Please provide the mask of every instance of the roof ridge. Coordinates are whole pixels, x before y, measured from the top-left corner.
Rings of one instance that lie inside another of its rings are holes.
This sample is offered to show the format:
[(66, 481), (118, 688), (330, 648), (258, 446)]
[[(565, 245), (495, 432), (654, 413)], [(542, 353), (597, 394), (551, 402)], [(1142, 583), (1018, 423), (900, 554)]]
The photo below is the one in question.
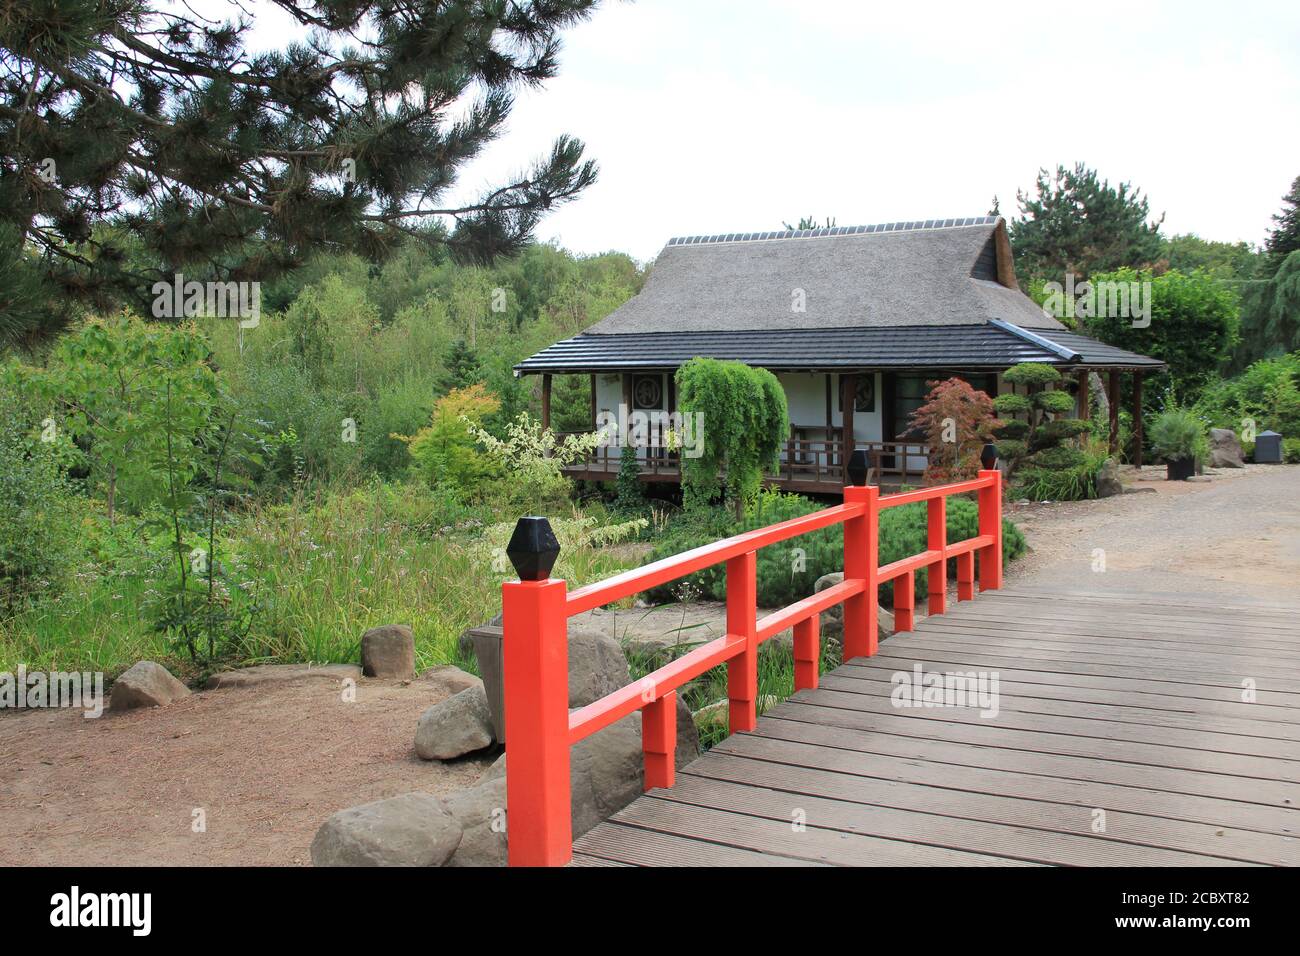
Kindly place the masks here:
[(994, 225), (1001, 216), (986, 216), (886, 223), (854, 226), (839, 226), (805, 230), (789, 230), (676, 237), (668, 239), (667, 246), (792, 239), (813, 238), (893, 232), (929, 230)]

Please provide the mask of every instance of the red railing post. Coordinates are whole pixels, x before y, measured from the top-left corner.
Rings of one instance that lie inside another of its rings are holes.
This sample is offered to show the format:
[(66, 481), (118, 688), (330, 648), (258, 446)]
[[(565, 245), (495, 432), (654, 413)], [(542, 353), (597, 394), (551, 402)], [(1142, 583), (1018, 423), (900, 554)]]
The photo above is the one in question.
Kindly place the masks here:
[(815, 614), (796, 623), (793, 630), (794, 684), (795, 690), (816, 689), (819, 684), (819, 616)]
[(507, 790), (508, 862), (513, 866), (564, 866), (572, 857), (568, 688), (567, 621), (567, 585), (548, 576), (560, 549), (545, 518), (528, 517), (519, 521), (506, 551), (522, 580), (503, 583), (503, 655), (502, 668), (506, 732), (509, 748)]
[(991, 479), (989, 486), (979, 490), (978, 511), (978, 529), (981, 536), (988, 535), (992, 537), (993, 543), (981, 549), (979, 559), (980, 591), (1000, 589), (1002, 585), (1002, 499), (1001, 472), (995, 468), (979, 471), (979, 477)]
[(729, 733), (753, 730), (756, 726), (757, 674), (758, 647), (756, 621), (756, 551), (750, 551), (726, 561), (727, 596), (726, 609), (726, 624), (727, 634), (745, 637), (745, 649), (729, 661), (727, 675), (729, 706)]
[(642, 728), (644, 763), (644, 789), (648, 791), (653, 788), (671, 788), (675, 782), (675, 749), (677, 729), (676, 691), (670, 691), (645, 706), (642, 711)]
[(942, 557), (946, 548), (946, 495), (929, 499), (928, 506), (927, 550), (940, 552), (941, 557), (928, 567), (927, 573), (928, 615), (942, 614), (946, 612), (946, 596), (947, 592), (946, 577), (947, 569), (946, 558)]
[(864, 590), (844, 601), (843, 659), (847, 660), (857, 657), (875, 655), (878, 647), (878, 599), (876, 575), (878, 567), (878, 508), (879, 486), (846, 486), (844, 490), (844, 503), (865, 505), (864, 515), (844, 521), (844, 580), (858, 579), (864, 581)]

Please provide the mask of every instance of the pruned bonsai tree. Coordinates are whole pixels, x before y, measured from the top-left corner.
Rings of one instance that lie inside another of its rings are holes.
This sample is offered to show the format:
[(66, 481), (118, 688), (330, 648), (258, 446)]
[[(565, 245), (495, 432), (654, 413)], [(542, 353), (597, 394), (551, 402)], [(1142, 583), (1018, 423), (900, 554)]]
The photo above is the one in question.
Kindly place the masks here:
[(1059, 417), (1073, 411), (1075, 399), (1066, 391), (1047, 388), (1061, 381), (1061, 374), (1050, 366), (1040, 363), (1022, 363), (1004, 372), (1003, 381), (1026, 388), (1028, 395), (1010, 393), (997, 396), (993, 401), (993, 407), (1002, 420), (994, 430), (999, 457), (1007, 463), (1008, 479), (1017, 472), (1046, 471), (1062, 471), (1081, 468), (1087, 460), (1079, 449), (1066, 443), (1089, 431), (1089, 423), (1080, 419)]

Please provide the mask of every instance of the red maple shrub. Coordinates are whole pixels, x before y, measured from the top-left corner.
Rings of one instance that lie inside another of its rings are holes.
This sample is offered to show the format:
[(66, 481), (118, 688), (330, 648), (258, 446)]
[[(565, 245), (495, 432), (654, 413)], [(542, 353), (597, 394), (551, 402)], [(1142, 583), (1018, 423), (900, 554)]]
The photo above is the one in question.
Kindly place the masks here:
[(985, 444), (993, 440), (993, 431), (1002, 423), (995, 417), (992, 398), (958, 377), (940, 381), (930, 381), (925, 403), (910, 416), (909, 423), (913, 431), (923, 433), (931, 449), (925, 476), (926, 483), (935, 484), (974, 478), (980, 469), (980, 455)]

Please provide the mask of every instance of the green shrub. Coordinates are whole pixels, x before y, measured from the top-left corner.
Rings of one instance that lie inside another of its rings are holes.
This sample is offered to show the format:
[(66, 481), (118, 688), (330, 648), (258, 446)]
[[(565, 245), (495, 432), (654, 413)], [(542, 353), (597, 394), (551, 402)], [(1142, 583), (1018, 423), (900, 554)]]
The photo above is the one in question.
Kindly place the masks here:
[(1240, 432), (1246, 419), (1254, 421), (1257, 431), (1271, 429), (1281, 433), (1300, 436), (1300, 352), (1254, 362), (1240, 376), (1217, 382), (1205, 389), (1193, 408), (1197, 415), (1215, 427), (1225, 427)]
[[(761, 606), (777, 607), (811, 595), (816, 580), (823, 575), (843, 570), (843, 527), (836, 525), (758, 550), (756, 573), (758, 600)], [(750, 515), (737, 523), (720, 509), (712, 509), (709, 515), (676, 522), (647, 557), (647, 563), (714, 542), (721, 538), (820, 511), (820, 506), (801, 496), (769, 491), (760, 494)], [(927, 505), (918, 503), (882, 511), (880, 516), (878, 558), (881, 565), (924, 551), (927, 545)], [(687, 589), (711, 600), (723, 601), (726, 597), (725, 565), (716, 565), (681, 580), (650, 590), (647, 599), (664, 604), (678, 600), (684, 580), (690, 584)], [(949, 542), (963, 541), (978, 534), (978, 508), (973, 500), (953, 496), (947, 503), (947, 530)], [(1003, 519), (1003, 563), (1022, 556), (1026, 547), (1023, 535), (1011, 521)], [(924, 593), (926, 577), (924, 569), (917, 576), (917, 594)], [(882, 601), (892, 601), (892, 582), (882, 587)]]
[(1294, 438), (1284, 438), (1282, 442), (1283, 454), (1283, 458), (1285, 462), (1295, 464), (1300, 462), (1300, 437)]
[(1204, 422), (1190, 409), (1171, 407), (1160, 414), (1152, 424), (1149, 433), (1153, 451), (1156, 456), (1167, 461), (1191, 457), (1200, 462), (1208, 455), (1208, 441)]
[(57, 444), (35, 438), (8, 406), (9, 394), (0, 391), (0, 462), (0, 486), (5, 490), (0, 497), (0, 608), (11, 608), (32, 595), (48, 596), (57, 593), (71, 574), (79, 554), (78, 501), (59, 463)]
[(1028, 458), (1028, 466), (1032, 468), (1045, 469), (1074, 469), (1085, 465), (1085, 457), (1082, 452), (1075, 448), (1064, 446), (1056, 446), (1043, 449)]

